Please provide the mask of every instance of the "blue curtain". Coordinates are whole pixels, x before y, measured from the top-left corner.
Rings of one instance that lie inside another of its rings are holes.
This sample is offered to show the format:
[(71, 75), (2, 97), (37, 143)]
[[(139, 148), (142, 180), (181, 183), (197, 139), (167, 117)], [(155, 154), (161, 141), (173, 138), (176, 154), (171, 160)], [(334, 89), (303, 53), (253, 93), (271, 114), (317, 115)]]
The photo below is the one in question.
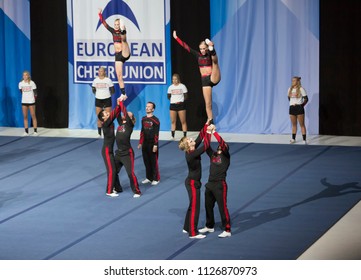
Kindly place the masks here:
[(23, 127), (23, 118), (21, 108), (21, 95), (18, 89), (18, 84), (22, 78), (22, 72), (25, 70), (30, 70), (31, 55), (30, 50), (30, 9), (28, 0), (1, 0), (0, 3), (0, 107), (0, 126)]
[(213, 90), (213, 105), (218, 127), (222, 132), (264, 134), (279, 134), (290, 133), (291, 127), (288, 112), (287, 90), (291, 83), (292, 76), (302, 76), (301, 82), (309, 97), (309, 103), (305, 106), (306, 116), (306, 126), (309, 134), (318, 134), (319, 82), (319, 0), (234, 0), (230, 1), (216, 0), (211, 0), (211, 34), (218, 54), (222, 77), (221, 81)]

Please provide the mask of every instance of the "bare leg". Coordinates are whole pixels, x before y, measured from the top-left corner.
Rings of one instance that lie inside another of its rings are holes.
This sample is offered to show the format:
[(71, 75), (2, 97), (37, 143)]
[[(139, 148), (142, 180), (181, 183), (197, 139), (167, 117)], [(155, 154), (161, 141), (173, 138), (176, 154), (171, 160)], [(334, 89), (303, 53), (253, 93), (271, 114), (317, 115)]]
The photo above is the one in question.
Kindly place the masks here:
[(202, 87), (203, 94), (205, 103), (207, 118), (208, 118), (207, 122), (208, 121), (213, 119), (212, 106), (212, 88), (209, 86), (205, 87)]
[(177, 112), (172, 110), (170, 110), (171, 127), (171, 131), (175, 131), (176, 129), (176, 122)]
[(118, 82), (119, 86), (121, 89), (124, 88), (123, 73), (122, 74), (123, 70), (123, 62), (120, 61), (116, 61), (115, 63), (117, 78), (118, 78)]
[(30, 112), (32, 119), (34, 129), (38, 128), (37, 127), (37, 119), (35, 109), (36, 111), (35, 106), (36, 105), (31, 105), (30, 107), (29, 105)]
[(300, 125), (302, 135), (306, 135), (306, 129), (304, 120), (305, 116), (303, 113), (302, 115), (298, 115), (297, 118), (298, 121)]
[(23, 104), (22, 109), (23, 114), (24, 128), (27, 129), (28, 129), (28, 106), (24, 106)]
[(97, 126), (98, 128), (102, 127), (102, 122), (98, 119), (98, 115), (102, 109), (103, 108), (97, 107), (96, 106), (96, 110), (97, 122)]
[(297, 132), (297, 117), (294, 115), (290, 115), (290, 118), (292, 126), (292, 134), (296, 134)]
[(216, 84), (220, 82), (221, 78), (221, 74), (218, 62), (218, 58), (217, 55), (213, 55), (212, 58), (212, 70), (211, 77), (210, 77), (212, 82)]
[(182, 111), (178, 111), (178, 115), (182, 126), (182, 131), (185, 132), (187, 131), (186, 115), (186, 110), (180, 110)]

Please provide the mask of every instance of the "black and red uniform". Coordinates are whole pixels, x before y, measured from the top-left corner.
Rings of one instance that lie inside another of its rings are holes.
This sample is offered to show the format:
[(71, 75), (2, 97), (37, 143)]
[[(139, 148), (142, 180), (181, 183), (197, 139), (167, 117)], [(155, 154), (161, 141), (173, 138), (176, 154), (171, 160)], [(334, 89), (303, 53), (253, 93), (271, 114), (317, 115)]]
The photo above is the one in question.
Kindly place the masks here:
[[(228, 188), (226, 180), (227, 171), (230, 165), (230, 158), (229, 147), (218, 133), (214, 131), (214, 135), (217, 140), (219, 144), (216, 152), (209, 146), (207, 150), (207, 153), (210, 158), (210, 166), (209, 177), (208, 181), (205, 186), (206, 187), (205, 194), (206, 223), (206, 228), (214, 228), (215, 223), (213, 210), (216, 202), (218, 206), (222, 223), (222, 226), (225, 231), (230, 232), (231, 230), (231, 226), (230, 217), (227, 205), (227, 194)], [(222, 151), (219, 154), (218, 151)]]
[[(114, 43), (122, 43), (122, 35), (124, 35), (126, 34), (126, 30), (116, 30), (108, 25), (106, 21), (104, 19), (101, 13), (97, 14), (99, 15), (100, 20), (106, 29), (112, 34)], [(130, 58), (130, 54), (127, 58), (123, 56), (121, 51), (115, 53), (115, 59), (116, 61), (120, 61), (124, 63)]]
[(130, 117), (128, 115), (124, 105), (123, 115), (122, 119), (119, 115), (118, 120), (119, 125), (116, 134), (116, 141), (118, 149), (115, 153), (115, 162), (117, 171), (117, 175), (123, 166), (125, 167), (127, 174), (129, 178), (131, 188), (134, 194), (141, 194), (139, 187), (138, 181), (134, 171), (134, 151), (131, 145), (131, 140), (130, 140), (132, 132), (133, 132), (134, 124)]
[[(160, 181), (160, 177), (158, 161), (159, 152), (159, 146), (158, 144), (159, 138), (160, 120), (154, 115), (150, 117), (144, 116), (142, 119), (142, 123), (140, 135), (140, 140), (139, 142), (142, 146), (142, 151), (143, 159), (146, 170), (146, 178), (151, 181)], [(153, 146), (157, 146), (158, 148), (156, 152), (153, 152)]]
[(102, 127), (104, 138), (103, 144), (101, 152), (106, 166), (107, 172), (107, 180), (106, 193), (111, 194), (114, 188), (117, 192), (121, 192), (122, 190), (120, 186), (118, 177), (116, 171), (115, 161), (114, 157), (113, 148), (115, 140), (114, 125), (113, 121), (118, 117), (122, 109), (123, 104), (121, 103), (115, 107), (110, 114), (109, 118), (104, 122), (103, 121)]
[[(216, 55), (216, 54), (215, 50), (206, 52), (203, 56), (202, 53), (193, 49), (189, 47), (187, 43), (183, 42), (178, 36), (176, 40), (184, 49), (196, 57), (198, 64), (199, 68), (212, 66), (212, 55)], [(219, 83), (213, 83), (210, 79), (210, 75), (204, 75), (206, 76), (202, 76), (202, 86), (204, 87), (209, 86), (213, 87)]]
[[(186, 215), (184, 223), (183, 229), (188, 232), (189, 236), (196, 236), (198, 233), (198, 224), (200, 208), (200, 198), (201, 178), (202, 174), (201, 159), (201, 155), (206, 151), (209, 146), (210, 142), (210, 134), (206, 133), (207, 125), (205, 125), (199, 134), (195, 142), (195, 149), (185, 153), (185, 158), (187, 163), (188, 169), (188, 175), (185, 181), (185, 186), (187, 190), (189, 199), (189, 204)], [(204, 138), (204, 144), (201, 148), (199, 146)]]

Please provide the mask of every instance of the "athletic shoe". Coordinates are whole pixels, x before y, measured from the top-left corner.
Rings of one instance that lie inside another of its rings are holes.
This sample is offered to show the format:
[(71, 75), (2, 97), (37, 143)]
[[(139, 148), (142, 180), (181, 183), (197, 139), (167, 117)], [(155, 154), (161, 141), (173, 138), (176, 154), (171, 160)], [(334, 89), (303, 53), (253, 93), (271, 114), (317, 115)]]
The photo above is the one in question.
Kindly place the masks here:
[(296, 142), (295, 139), (291, 139), (290, 142), (290, 144), (294, 144)]
[(182, 231), (183, 233), (187, 233), (189, 232), (183, 229)]
[(217, 236), (220, 238), (231, 237), (231, 232), (223, 231), (222, 233)]
[(22, 135), (22, 137), (25, 137), (30, 135), (26, 132), (25, 131)]
[(34, 131), (33, 136), (38, 136), (38, 134), (39, 133), (35, 132)]
[(151, 185), (155, 185), (160, 184), (158, 183), (160, 182), (155, 180), (151, 182)]
[(146, 180), (145, 178), (142, 182), (142, 184), (152, 183), (151, 182), (150, 180), (146, 178)]
[(142, 195), (138, 194), (135, 194), (134, 193), (133, 198), (138, 198)]
[(117, 193), (116, 194), (123, 192), (123, 190), (122, 189), (118, 189), (118, 190), (113, 189), (113, 193)]
[(307, 141), (305, 140), (303, 140), (303, 144), (307, 145)]
[(111, 193), (106, 193), (107, 196), (114, 197), (118, 197), (119, 195), (117, 193), (113, 192)]
[(201, 233), (207, 233), (208, 232), (213, 233), (214, 232), (214, 228), (212, 228), (204, 227), (204, 228), (197, 230)]
[(206, 237), (206, 235), (199, 234), (194, 236), (189, 236), (189, 238), (194, 239), (202, 239)]

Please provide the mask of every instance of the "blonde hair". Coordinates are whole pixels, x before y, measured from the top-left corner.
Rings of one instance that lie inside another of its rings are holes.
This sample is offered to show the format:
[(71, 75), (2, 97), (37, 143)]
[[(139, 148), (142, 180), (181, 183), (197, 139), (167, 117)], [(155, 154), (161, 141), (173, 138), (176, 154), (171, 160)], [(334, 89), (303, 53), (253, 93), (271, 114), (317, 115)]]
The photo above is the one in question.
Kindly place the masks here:
[(179, 142), (179, 146), (178, 144), (179, 149), (183, 151), (188, 152), (190, 148), (188, 143), (187, 140), (188, 138), (185, 136), (181, 138)]
[(292, 91), (292, 89), (296, 88), (296, 94), (297, 98), (300, 98), (302, 96), (301, 93), (300, 88), (302, 87), (301, 84), (301, 77), (297, 76), (295, 76), (291, 78), (293, 79), (291, 80), (296, 79), (297, 81), (297, 82), (296, 86), (292, 86), (291, 84), (291, 88), (290, 86), (288, 93), (288, 97), (291, 97)]
[[(28, 74), (29, 78), (29, 81), (26, 82), (30, 83), (31, 79), (31, 76), (29, 71), (25, 70), (24, 72), (23, 70), (23, 75), (26, 74)], [(25, 81), (25, 80), (24, 79), (24, 81)]]

